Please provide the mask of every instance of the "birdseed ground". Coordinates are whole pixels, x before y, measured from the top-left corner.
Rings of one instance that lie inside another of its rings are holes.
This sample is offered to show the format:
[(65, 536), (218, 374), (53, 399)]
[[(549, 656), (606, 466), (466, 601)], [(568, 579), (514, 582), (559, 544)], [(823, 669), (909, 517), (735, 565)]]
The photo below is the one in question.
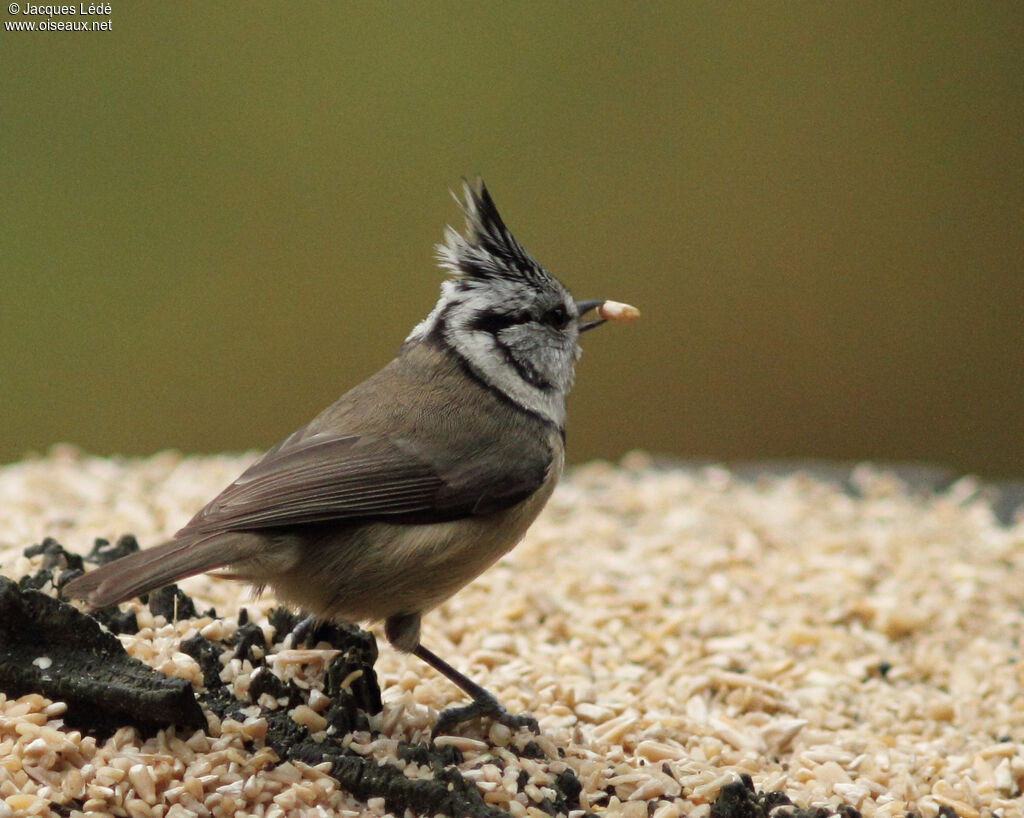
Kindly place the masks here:
[[(180, 584), (201, 612), (213, 606), (219, 614), (172, 621), (133, 601), (139, 632), (117, 637), (131, 656), (204, 690), (203, 668), (181, 645), (200, 634), (212, 644), (227, 644), (246, 617), (267, 639), (241, 658), (218, 654), (219, 680), (241, 701), (229, 718), (208, 710), (206, 731), (167, 729), (146, 736), (129, 726), (103, 736), (65, 727), (66, 705), (39, 695), (0, 696), (0, 817), (92, 813), (142, 817), (378, 815), (461, 810), (455, 801), (397, 808), (394, 790), (357, 797), (339, 778), (337, 765), (281, 759), (269, 736), (286, 723), (311, 747), (337, 746), (391, 775), (389, 787), (430, 780), (493, 815), (597, 814), (630, 818), (764, 814), (787, 797), (796, 805), (848, 816), (1021, 816), (1024, 775), (1024, 519), (1000, 524), (979, 482), (963, 477), (937, 493), (910, 487), (891, 473), (866, 465), (852, 470), (847, 487), (805, 473), (744, 479), (721, 467), (656, 468), (641, 454), (615, 465), (593, 464), (572, 470), (520, 547), (424, 620), (423, 642), (490, 690), (513, 712), (532, 711), (543, 730), (539, 737), (477, 720), (429, 751), (426, 744), (437, 710), (464, 701), (461, 692), (416, 659), (381, 645), (376, 667), (384, 710), (345, 735), (328, 725), (323, 671), (331, 652), (291, 647), (267, 620), (275, 601), (227, 581), (198, 576)], [(138, 460), (100, 459), (60, 446), (46, 456), (0, 468), (0, 567), (15, 580), (40, 568), (22, 552), (47, 536), (84, 555), (97, 537), (112, 540), (130, 531), (145, 548), (166, 538), (246, 466), (252, 456), (186, 458), (170, 452)], [(301, 704), (267, 691), (248, 703), (256, 665), (265, 665), (301, 693)]]

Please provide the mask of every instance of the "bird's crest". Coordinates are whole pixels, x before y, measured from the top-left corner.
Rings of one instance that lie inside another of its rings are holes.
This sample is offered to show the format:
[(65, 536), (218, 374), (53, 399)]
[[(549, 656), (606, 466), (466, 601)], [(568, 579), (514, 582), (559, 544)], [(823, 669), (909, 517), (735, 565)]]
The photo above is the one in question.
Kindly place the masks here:
[(524, 249), (507, 228), (482, 180), (478, 179), (475, 188), (467, 181), (463, 182), (464, 202), (453, 194), (466, 216), (466, 230), (464, 236), (450, 226), (445, 228), (444, 243), (436, 245), (436, 256), (442, 267), (457, 276), (481, 279), (504, 278), (517, 278), (538, 281), (549, 279), (549, 275), (537, 261)]

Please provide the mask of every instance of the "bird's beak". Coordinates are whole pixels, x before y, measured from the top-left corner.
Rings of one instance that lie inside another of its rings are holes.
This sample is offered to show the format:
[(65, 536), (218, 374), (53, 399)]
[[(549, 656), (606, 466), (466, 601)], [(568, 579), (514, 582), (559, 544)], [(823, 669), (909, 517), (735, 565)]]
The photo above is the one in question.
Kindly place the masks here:
[(579, 331), (583, 332), (594, 328), (608, 321), (629, 321), (639, 317), (640, 313), (638, 309), (627, 304), (599, 299), (595, 300), (585, 300), (576, 302), (579, 317), (596, 308), (599, 316), (598, 320), (579, 323)]
[[(578, 314), (581, 318), (588, 312), (599, 307), (604, 303), (604, 299), (593, 299), (589, 300), (577, 301), (576, 303)], [(606, 321), (602, 319), (593, 321), (581, 322), (579, 326), (579, 331), (582, 332), (595, 328)]]

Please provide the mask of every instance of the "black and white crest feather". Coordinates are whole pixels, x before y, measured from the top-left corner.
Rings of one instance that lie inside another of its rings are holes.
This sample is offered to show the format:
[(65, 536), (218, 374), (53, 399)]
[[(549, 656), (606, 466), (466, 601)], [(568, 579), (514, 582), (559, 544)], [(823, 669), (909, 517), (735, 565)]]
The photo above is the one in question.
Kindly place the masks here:
[(445, 243), (436, 245), (437, 257), (442, 266), (456, 275), (478, 278), (515, 277), (538, 281), (549, 277), (539, 263), (524, 249), (507, 228), (482, 180), (478, 179), (475, 188), (464, 180), (463, 187), (465, 202), (458, 202), (466, 214), (466, 233), (461, 235), (449, 225), (445, 230)]

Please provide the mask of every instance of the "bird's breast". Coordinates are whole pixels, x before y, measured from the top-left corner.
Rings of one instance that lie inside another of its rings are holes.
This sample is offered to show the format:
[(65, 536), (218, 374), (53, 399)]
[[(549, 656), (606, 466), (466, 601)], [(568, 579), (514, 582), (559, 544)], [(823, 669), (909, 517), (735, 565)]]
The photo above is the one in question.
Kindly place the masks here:
[(326, 535), (321, 539), (303, 544), (309, 556), (299, 562), (318, 568), (312, 577), (308, 571), (275, 576), (271, 581), (280, 596), (324, 616), (331, 616), (356, 621), (381, 620), (398, 613), (425, 612), (443, 602), (497, 561), (521, 540), (552, 494), (564, 464), (564, 451), (559, 437), (545, 481), (535, 493), (511, 507), (489, 514), (433, 523), (403, 524), (378, 521)]

